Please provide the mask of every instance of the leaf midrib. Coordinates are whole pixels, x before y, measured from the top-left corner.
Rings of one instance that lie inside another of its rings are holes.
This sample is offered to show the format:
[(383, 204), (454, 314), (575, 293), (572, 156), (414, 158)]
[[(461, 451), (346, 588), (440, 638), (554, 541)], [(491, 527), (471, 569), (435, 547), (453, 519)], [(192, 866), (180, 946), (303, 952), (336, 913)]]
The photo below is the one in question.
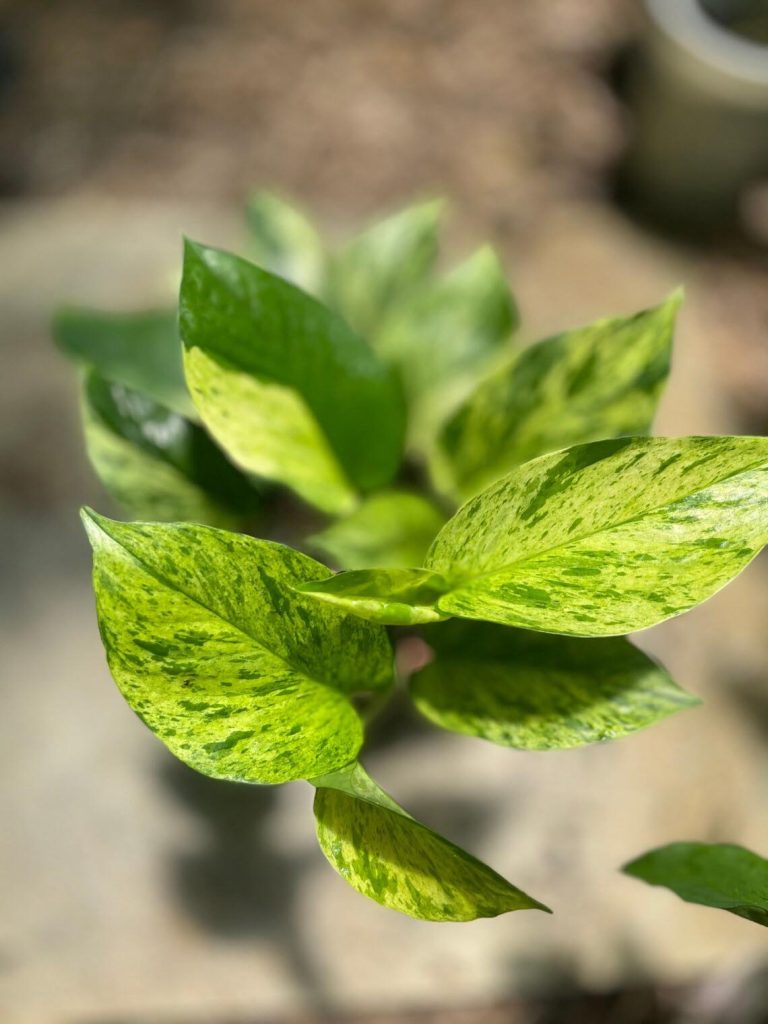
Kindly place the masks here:
[[(610, 526), (588, 532), (576, 537), (509, 562), (504, 565), (489, 571), (467, 576), (460, 580), (441, 596), (446, 596), (478, 581), (499, 574), (519, 565), (536, 560), (555, 551), (566, 548), (604, 533), (608, 533), (634, 522), (639, 521), (664, 509), (669, 508), (712, 487), (766, 466), (768, 459), (764, 456), (762, 459), (726, 476), (720, 477), (693, 491), (682, 495), (669, 502), (655, 506), (635, 515), (611, 524)], [(432, 572), (439, 572), (435, 568)]]

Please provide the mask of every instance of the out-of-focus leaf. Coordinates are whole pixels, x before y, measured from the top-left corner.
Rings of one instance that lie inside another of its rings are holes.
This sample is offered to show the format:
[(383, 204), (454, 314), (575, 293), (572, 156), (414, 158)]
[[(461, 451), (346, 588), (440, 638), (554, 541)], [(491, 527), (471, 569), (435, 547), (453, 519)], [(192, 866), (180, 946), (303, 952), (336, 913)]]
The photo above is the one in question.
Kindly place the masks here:
[(319, 235), (307, 217), (291, 205), (270, 191), (260, 190), (251, 195), (247, 205), (246, 213), (251, 239), (249, 254), (254, 263), (280, 276), (313, 294), (318, 294), (322, 289), (325, 273), (325, 254)]
[(407, 492), (389, 491), (370, 496), (348, 517), (338, 521), (308, 539), (309, 543), (339, 567), (344, 569), (387, 568), (403, 568), (421, 563), (435, 535), (446, 519), (433, 504), (419, 495)]
[(100, 628), (111, 672), (130, 706), (177, 757), (195, 769), (216, 778), (267, 783), (312, 777), (340, 768), (356, 756), (362, 741), (361, 722), (346, 695), (359, 691), (386, 688), (392, 679), (392, 657), (385, 631), (300, 596), (291, 588), (324, 570), (320, 564), (285, 546), (192, 524), (120, 524), (85, 510), (82, 516), (94, 551), (94, 584)]
[(412, 818), (372, 781), (358, 763), (327, 777), (311, 780), (317, 788), (314, 807), (319, 845), (332, 867), (357, 891), (380, 904), (415, 918), (436, 921), (466, 921), (523, 909), (537, 909), (549, 912), (546, 907), (509, 883), (489, 867)]
[(435, 652), (434, 660), (412, 677), (411, 691), (416, 707), (430, 720), (443, 728), (518, 749), (545, 750), (576, 747), (626, 736), (699, 701), (679, 688), (664, 669), (621, 637), (586, 639), (548, 635), (490, 624), (455, 620), (426, 630), (425, 638)]
[(194, 401), (209, 430), (239, 466), (255, 474), (285, 483), (308, 501), (331, 513), (349, 513), (356, 503), (356, 490), (370, 490), (387, 484), (399, 468), (404, 432), (404, 407), (395, 376), (337, 316), (299, 289), (233, 255), (187, 242), (181, 294), (180, 317), (187, 378)]
[(385, 569), (381, 568), (341, 572), (328, 578), (309, 581), (299, 586), (297, 590), (319, 601), (329, 603), (365, 619), (387, 625), (411, 625), (436, 621), (448, 617), (437, 609), (437, 599), (446, 589), (446, 583), (438, 574), (424, 569)]
[(426, 281), (436, 258), (439, 219), (443, 205), (441, 201), (431, 201), (412, 206), (376, 223), (350, 241), (331, 261), (329, 284), (329, 300), (355, 330), (373, 344), (387, 317)]
[(466, 499), (519, 465), (548, 452), (599, 439), (648, 432), (668, 373), (675, 320), (682, 296), (677, 292), (664, 304), (631, 317), (599, 321), (588, 327), (563, 333), (522, 351), (512, 362), (485, 379), (445, 424), (432, 458), (433, 475), (440, 488)]
[(53, 321), (53, 335), (61, 349), (81, 364), (94, 367), (102, 377), (143, 393), (168, 408), (184, 416), (196, 418), (196, 413), (185, 384), (182, 362), (182, 352), (178, 334), (175, 311), (149, 311), (130, 313), (115, 313), (72, 307), (59, 310)]
[(729, 844), (710, 844), (695, 842), (678, 842), (650, 851), (625, 866), (623, 872), (653, 885), (670, 889), (687, 902), (725, 910), (758, 924), (768, 927), (768, 860), (740, 846)]
[(470, 393), (480, 374), (488, 370), (506, 350), (506, 343), (519, 322), (518, 312), (499, 260), (494, 250), (486, 245), (444, 277), (416, 292), (412, 299), (397, 309), (376, 338), (377, 351), (401, 370), (409, 401), (411, 416), (409, 430), (413, 444), (422, 448), (430, 447), (440, 421)]
[(121, 384), (107, 381), (93, 369), (84, 374), (81, 405), (87, 452), (96, 473), (107, 490), (133, 517), (165, 521), (186, 520), (220, 526), (235, 526), (247, 516), (255, 513), (260, 504), (260, 495), (244, 476), (228, 462), (200, 427), (142, 394)]

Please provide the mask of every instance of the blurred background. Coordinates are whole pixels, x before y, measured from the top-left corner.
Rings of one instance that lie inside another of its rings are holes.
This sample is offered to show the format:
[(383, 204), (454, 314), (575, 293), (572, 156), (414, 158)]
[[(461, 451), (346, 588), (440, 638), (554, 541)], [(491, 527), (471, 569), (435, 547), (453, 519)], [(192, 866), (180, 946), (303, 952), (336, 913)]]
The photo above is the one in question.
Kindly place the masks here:
[(75, 373), (51, 347), (50, 312), (64, 300), (122, 310), (166, 303), (177, 285), (181, 234), (234, 249), (244, 242), (243, 201), (254, 186), (271, 186), (305, 206), (333, 238), (413, 199), (440, 193), (451, 201), (448, 259), (488, 238), (504, 258), (530, 338), (657, 302), (680, 282), (686, 287), (674, 368), (658, 426), (663, 433), (765, 433), (768, 415), (768, 4), (695, 0), (346, 0), (98, 0), (0, 1), (0, 471), (2, 704), (0, 754), (0, 1019), (6, 1024), (235, 1024), (254, 1021), (639, 1022), (768, 1022), (768, 944), (766, 931), (737, 917), (689, 905), (620, 875), (616, 867), (647, 848), (678, 839), (740, 842), (768, 855), (768, 566), (763, 557), (711, 603), (640, 638), (705, 705), (616, 744), (562, 753), (516, 753), (437, 731), (408, 729), (372, 750), (367, 765), (408, 809), (556, 908), (555, 917), (519, 914), (460, 926), (414, 922), (363, 900), (329, 870), (314, 843), (308, 786), (240, 787), (213, 783), (178, 765), (128, 711), (108, 676), (93, 614), (89, 555), (76, 518), (79, 504), (114, 511), (86, 465), (78, 419)]

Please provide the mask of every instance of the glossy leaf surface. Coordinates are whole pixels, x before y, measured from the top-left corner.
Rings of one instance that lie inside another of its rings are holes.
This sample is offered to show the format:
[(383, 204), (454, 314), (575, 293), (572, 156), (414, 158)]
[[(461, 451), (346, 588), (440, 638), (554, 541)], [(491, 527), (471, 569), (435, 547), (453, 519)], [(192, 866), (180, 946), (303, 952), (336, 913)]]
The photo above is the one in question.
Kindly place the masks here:
[(323, 246), (318, 233), (305, 215), (275, 194), (265, 190), (254, 192), (247, 205), (246, 213), (251, 239), (249, 254), (254, 263), (314, 294), (321, 290), (325, 273), (325, 256)]
[(768, 926), (768, 860), (740, 846), (728, 844), (711, 844), (679, 841), (649, 852), (626, 865), (622, 870), (627, 874), (653, 885), (670, 889), (687, 902), (722, 909), (764, 926)]
[(332, 260), (329, 293), (331, 302), (354, 329), (373, 344), (388, 316), (426, 281), (436, 259), (438, 226), (442, 205), (441, 201), (430, 201), (407, 208), (374, 224), (351, 240)]
[(343, 572), (327, 578), (315, 580), (301, 585), (298, 589), (312, 598), (333, 605), (371, 621), (389, 625), (411, 625), (437, 621), (448, 616), (438, 611), (437, 600), (447, 589), (445, 580), (437, 574), (423, 569), (367, 569)]
[(213, 435), (240, 466), (254, 473), (283, 482), (325, 511), (350, 512), (355, 500), (355, 488), (370, 489), (386, 484), (399, 467), (404, 431), (404, 410), (399, 388), (393, 376), (337, 316), (301, 290), (235, 256), (187, 242), (181, 294), (180, 321), (188, 383), (198, 410)]
[(415, 918), (436, 921), (466, 921), (522, 909), (549, 910), (512, 885), (491, 869), (464, 851), (413, 819), (371, 780), (358, 765), (333, 777), (312, 780), (317, 787), (314, 806), (319, 844), (334, 869), (357, 891), (380, 904)]
[(224, 457), (200, 427), (142, 394), (121, 384), (109, 382), (92, 370), (86, 372), (83, 381), (81, 406), (87, 451), (95, 472), (110, 494), (134, 517), (160, 521), (186, 520), (218, 526), (233, 526), (258, 510), (260, 499), (255, 489)]
[(59, 347), (79, 362), (95, 368), (102, 377), (143, 393), (168, 408), (187, 417), (197, 417), (185, 383), (175, 311), (148, 311), (133, 313), (113, 313), (82, 308), (71, 307), (61, 310), (54, 319), (53, 332)]
[(434, 660), (415, 674), (410, 683), (414, 703), (427, 718), (443, 728), (518, 749), (539, 750), (571, 748), (622, 737), (646, 727), (675, 712), (700, 702), (675, 685), (665, 670), (621, 637), (586, 639), (548, 635), (489, 624), (455, 620), (427, 630), (424, 637), (435, 653)]
[(420, 564), (436, 534), (446, 519), (433, 504), (419, 495), (407, 492), (390, 491), (373, 495), (365, 500), (350, 516), (334, 523), (323, 531), (307, 539), (308, 543), (330, 559), (332, 563), (343, 569), (386, 568), (402, 568)]
[(597, 442), (539, 458), (520, 467), (464, 505), (439, 533), (424, 564), (448, 579), (450, 591), (438, 599), (438, 607), (447, 614), (556, 633), (590, 636), (622, 634), (647, 627), (700, 604), (739, 573), (768, 540), (768, 439), (757, 437), (698, 437), (675, 439), (620, 439)]
[(195, 769), (212, 777), (251, 782), (276, 783), (333, 771), (355, 757), (362, 741), (362, 727), (346, 694), (387, 687), (392, 679), (391, 651), (385, 631), (299, 596), (292, 587), (323, 570), (319, 563), (282, 545), (200, 526), (117, 523), (86, 510), (83, 517), (94, 552), (94, 584), (100, 628), (111, 672), (129, 704), (176, 756)]
[(548, 452), (599, 439), (647, 432), (651, 425), (659, 397), (669, 371), (672, 340), (680, 296), (676, 293), (664, 304), (631, 317), (603, 320), (584, 328), (566, 332), (523, 350), (513, 361), (484, 380), (444, 426), (433, 459), (433, 471), (439, 487), (467, 499), (517, 466)]

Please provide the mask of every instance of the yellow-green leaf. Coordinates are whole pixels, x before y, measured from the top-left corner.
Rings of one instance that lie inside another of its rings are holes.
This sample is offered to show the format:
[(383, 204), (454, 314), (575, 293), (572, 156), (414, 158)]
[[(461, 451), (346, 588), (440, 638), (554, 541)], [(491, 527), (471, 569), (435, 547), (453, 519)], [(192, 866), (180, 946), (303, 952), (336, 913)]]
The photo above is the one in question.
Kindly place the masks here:
[(289, 548), (243, 535), (187, 524), (117, 523), (86, 510), (82, 516), (94, 551), (94, 584), (100, 628), (111, 672), (130, 706), (179, 759), (206, 775), (239, 781), (276, 783), (334, 771), (355, 757), (362, 742), (362, 727), (348, 694), (388, 687), (392, 677), (391, 651), (385, 631), (297, 595), (292, 588), (322, 571), (322, 565)]
[(341, 572), (333, 576), (304, 583), (297, 587), (298, 591), (318, 601), (332, 605), (365, 619), (387, 625), (411, 625), (438, 621), (449, 616), (438, 609), (437, 600), (447, 589), (445, 580), (436, 573), (422, 569), (367, 569)]
[(357, 891), (380, 904), (415, 918), (436, 921), (466, 921), (523, 909), (537, 909), (549, 912), (547, 907), (528, 896), (474, 857), (413, 819), (371, 780), (358, 764), (325, 778), (311, 780), (317, 789), (314, 805), (319, 845), (333, 868)]
[(249, 254), (254, 263), (280, 276), (313, 294), (318, 294), (322, 287), (325, 275), (325, 252), (318, 233), (305, 215), (277, 195), (267, 190), (259, 190), (252, 195), (247, 203), (246, 213), (250, 234)]
[(455, 620), (426, 630), (425, 639), (434, 651), (434, 659), (412, 677), (410, 685), (414, 704), (427, 718), (443, 728), (518, 749), (541, 750), (571, 748), (627, 736), (699, 701), (679, 688), (664, 669), (621, 637), (590, 639), (554, 636), (485, 623)]
[(602, 320), (590, 326), (561, 334), (521, 351), (510, 363), (485, 379), (445, 424), (432, 458), (433, 473), (439, 488), (467, 499), (518, 465), (546, 453), (598, 439), (646, 433), (651, 425), (658, 400), (668, 374), (675, 320), (682, 296), (677, 292), (663, 304), (630, 317)]
[(401, 393), (393, 374), (335, 314), (291, 284), (231, 254), (187, 242), (180, 302), (180, 322), (188, 383), (197, 408), (214, 437), (243, 469), (281, 481), (324, 510), (341, 513), (351, 511), (357, 490), (371, 490), (387, 484), (399, 468), (404, 432), (404, 409)]

